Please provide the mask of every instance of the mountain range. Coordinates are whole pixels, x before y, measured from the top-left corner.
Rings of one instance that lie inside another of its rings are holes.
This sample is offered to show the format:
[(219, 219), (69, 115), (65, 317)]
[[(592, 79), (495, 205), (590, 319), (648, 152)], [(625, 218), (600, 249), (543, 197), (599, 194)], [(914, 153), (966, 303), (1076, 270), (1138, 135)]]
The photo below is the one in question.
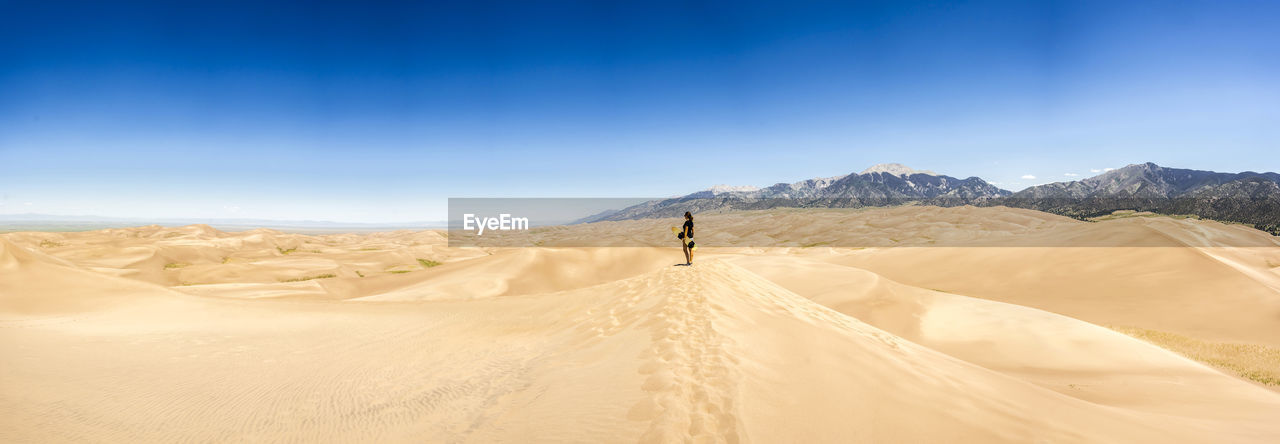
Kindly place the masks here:
[(578, 222), (673, 217), (688, 211), (700, 213), (787, 207), (810, 208), (839, 208), (917, 204), (944, 206), (971, 205), (1028, 208), (1082, 219), (1110, 214), (1118, 210), (1133, 210), (1175, 215), (1192, 215), (1209, 219), (1247, 224), (1280, 236), (1280, 173), (1228, 173), (1163, 167), (1152, 163), (1130, 165), (1081, 180), (1033, 186), (1017, 192), (1004, 190), (978, 177), (959, 178), (910, 168), (899, 164), (882, 164), (848, 175), (777, 184), (763, 188), (744, 186), (718, 186), (675, 198), (655, 200), (586, 218)]
[(1008, 206), (1033, 209), (1080, 218), (1101, 216), (1119, 210), (1138, 210), (1170, 215), (1192, 215), (1208, 219), (1247, 224), (1280, 236), (1280, 174), (1251, 172), (1229, 173), (1163, 167), (1152, 163), (1131, 165), (1078, 181), (1054, 183), (1030, 187), (991, 203)]
[(582, 223), (600, 221), (668, 217), (688, 211), (698, 213), (790, 207), (819, 208), (840, 208), (895, 205), (912, 202), (949, 206), (979, 203), (983, 201), (1012, 194), (977, 177), (962, 179), (926, 171), (918, 171), (899, 164), (880, 164), (858, 173), (834, 177), (811, 179), (793, 183), (779, 183), (765, 188), (717, 186), (676, 198), (650, 201), (633, 206), (592, 216), (578, 221)]
[(1256, 178), (1275, 183), (1280, 181), (1280, 174), (1247, 172), (1237, 173), (1223, 173), (1208, 171), (1162, 167), (1153, 163), (1131, 165), (1078, 181), (1052, 183), (1031, 187), (1013, 194), (1014, 198), (1064, 198), (1117, 197), (1172, 198), (1187, 196), (1215, 189), (1227, 184)]

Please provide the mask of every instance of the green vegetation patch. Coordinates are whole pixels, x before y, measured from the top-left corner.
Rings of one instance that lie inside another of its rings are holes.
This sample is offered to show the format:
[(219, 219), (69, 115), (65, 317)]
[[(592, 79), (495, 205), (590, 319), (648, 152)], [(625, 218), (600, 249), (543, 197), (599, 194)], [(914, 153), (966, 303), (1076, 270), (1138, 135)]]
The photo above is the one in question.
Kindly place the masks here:
[(59, 242), (48, 240), (42, 240), (39, 245), (43, 248), (51, 248), (65, 246), (65, 244)]
[(277, 246), (277, 249), (281, 254), (286, 255), (290, 254), (296, 251), (298, 249), (296, 248), (284, 249), (281, 247)]
[(1245, 379), (1251, 380), (1267, 386), (1280, 387), (1280, 349), (1257, 344), (1223, 343), (1205, 341), (1168, 332), (1140, 328), (1111, 326), (1112, 329), (1165, 348), (1192, 359), (1227, 371)]
[(186, 267), (190, 265), (191, 264), (183, 263), (169, 263), (165, 264), (164, 269), (168, 270), (169, 269), (177, 269)]
[(1199, 216), (1190, 214), (1160, 214), (1147, 211), (1125, 210), (1117, 210), (1107, 215), (1085, 218), (1084, 220), (1096, 222), (1102, 221), (1131, 218), (1137, 217), (1146, 218), (1153, 218), (1164, 217), (1174, 219), (1201, 219)]
[(429, 268), (441, 265), (442, 263), (437, 261), (419, 258), (420, 259), (416, 259), (423, 268)]
[(312, 276), (307, 276), (298, 278), (283, 280), (279, 282), (298, 282), (311, 280), (318, 279), (324, 279), (337, 277), (336, 274), (328, 273), (330, 274), (324, 274)]

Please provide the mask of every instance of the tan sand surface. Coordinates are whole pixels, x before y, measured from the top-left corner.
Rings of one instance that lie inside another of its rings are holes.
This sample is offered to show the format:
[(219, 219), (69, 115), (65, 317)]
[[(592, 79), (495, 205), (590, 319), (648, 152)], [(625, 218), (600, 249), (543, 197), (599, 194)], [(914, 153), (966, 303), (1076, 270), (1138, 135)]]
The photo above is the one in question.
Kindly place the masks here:
[[(1272, 386), (1191, 359), (1107, 327), (1165, 332), (1196, 341), (1280, 347), (1280, 243), (1266, 234), (1231, 224), (1155, 217), (1083, 222), (1032, 211), (1001, 208), (904, 207), (872, 210), (778, 210), (699, 217), (699, 253), (689, 268), (667, 229), (675, 220), (628, 221), (534, 230), (537, 242), (579, 238), (652, 242), (666, 247), (606, 248), (449, 248), (442, 231), (304, 236), (265, 229), (226, 233), (206, 226), (129, 228), (76, 233), (22, 232), (0, 236), (0, 442), (363, 441), (424, 442), (1276, 442), (1280, 437), (1280, 394)], [(1088, 247), (1050, 246), (1064, 239), (1079, 240)]]

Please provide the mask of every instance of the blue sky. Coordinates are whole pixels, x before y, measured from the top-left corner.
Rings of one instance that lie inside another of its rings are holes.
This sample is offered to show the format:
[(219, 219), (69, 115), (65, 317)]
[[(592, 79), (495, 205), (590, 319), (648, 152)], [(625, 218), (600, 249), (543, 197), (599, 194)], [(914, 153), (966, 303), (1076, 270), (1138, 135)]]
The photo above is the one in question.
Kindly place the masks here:
[(895, 162), (957, 176), (979, 176), (1012, 190), (1138, 162), (1223, 171), (1280, 169), (1280, 3), (1272, 1), (854, 2), (452, 2), (444, 3), (226, 2), (49, 2), (0, 2), (0, 213), (90, 214), (103, 216), (297, 219), (380, 222), (444, 219), (446, 197), (618, 197), (675, 195), (722, 183), (762, 185), (856, 172), (874, 163)]

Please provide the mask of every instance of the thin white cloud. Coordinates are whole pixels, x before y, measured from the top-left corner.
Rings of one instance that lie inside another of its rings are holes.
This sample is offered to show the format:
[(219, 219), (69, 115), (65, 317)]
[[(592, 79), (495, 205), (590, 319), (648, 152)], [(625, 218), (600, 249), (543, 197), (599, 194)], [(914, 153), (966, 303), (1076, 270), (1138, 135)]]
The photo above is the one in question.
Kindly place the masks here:
[(1106, 172), (1112, 171), (1116, 169), (1114, 168), (1104, 168), (1103, 171)]
[(1103, 171), (1100, 169), (1098, 169), (1094, 168), (1096, 169), (1091, 169), (1090, 172), (1095, 173), (1099, 173)]
[(233, 205), (224, 205), (223, 208), (226, 211), (232, 213), (239, 213), (241, 209), (241, 207)]
[(1065, 173), (1064, 176), (1069, 177), (1078, 177), (1079, 175), (1080, 174), (1072, 173)]
[(26, 206), (30, 206), (34, 204), (31, 202), (24, 202), (23, 205)]
[(1026, 175), (1021, 176), (1021, 179), (1027, 180), (1031, 180), (1036, 179), (1036, 176), (1028, 174)]

